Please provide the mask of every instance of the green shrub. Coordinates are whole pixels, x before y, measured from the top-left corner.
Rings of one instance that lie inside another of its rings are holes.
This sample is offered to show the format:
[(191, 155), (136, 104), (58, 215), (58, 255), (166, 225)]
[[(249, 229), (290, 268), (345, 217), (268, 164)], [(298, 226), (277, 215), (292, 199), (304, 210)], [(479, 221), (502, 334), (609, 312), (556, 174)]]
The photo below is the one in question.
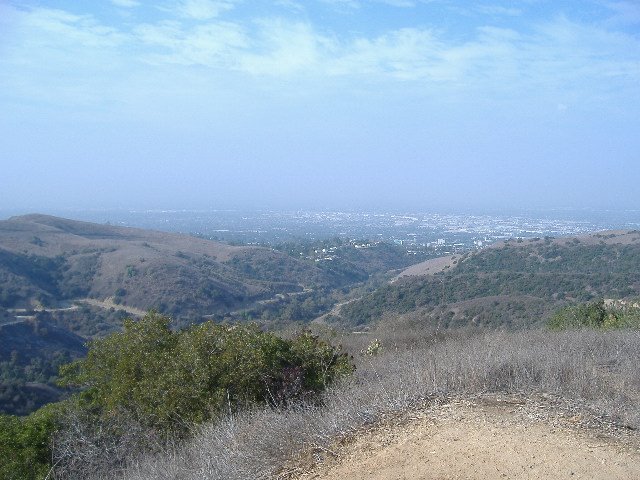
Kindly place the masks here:
[(633, 328), (640, 328), (640, 308), (613, 303), (612, 305), (607, 306), (603, 300), (573, 306), (566, 307), (556, 312), (549, 320), (547, 324), (550, 329), (557, 330), (562, 330), (589, 327), (587, 328), (606, 329)]
[(31, 480), (39, 478), (45, 478), (51, 467), (51, 439), (58, 426), (60, 404), (51, 404), (40, 409), (27, 417), (20, 417), (8, 415), (0, 415), (0, 477), (4, 480)]
[(165, 431), (179, 432), (186, 425), (202, 422), (228, 412), (258, 404), (285, 405), (298, 399), (313, 397), (337, 377), (350, 373), (354, 369), (348, 356), (309, 333), (304, 333), (292, 340), (285, 340), (252, 326), (225, 326), (207, 322), (179, 332), (170, 330), (168, 317), (152, 312), (139, 321), (125, 320), (123, 331), (90, 343), (87, 357), (61, 369), (62, 384), (82, 387), (81, 403), (102, 415), (112, 415), (124, 411), (146, 425)]

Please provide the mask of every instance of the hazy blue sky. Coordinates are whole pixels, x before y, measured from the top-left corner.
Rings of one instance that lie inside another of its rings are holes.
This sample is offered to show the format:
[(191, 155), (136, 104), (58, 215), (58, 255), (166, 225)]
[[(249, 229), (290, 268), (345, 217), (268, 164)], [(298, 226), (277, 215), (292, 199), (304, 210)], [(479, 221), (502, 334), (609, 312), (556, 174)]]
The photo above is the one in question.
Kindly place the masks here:
[(259, 1), (209, 0), (156, 1), (116, 0), (108, 1), (0, 0), (0, 208), (42, 211), (64, 208), (207, 208), (234, 207), (364, 209), (397, 209), (563, 207), (640, 208), (640, 2), (594, 0), (452, 1), (389, 0)]

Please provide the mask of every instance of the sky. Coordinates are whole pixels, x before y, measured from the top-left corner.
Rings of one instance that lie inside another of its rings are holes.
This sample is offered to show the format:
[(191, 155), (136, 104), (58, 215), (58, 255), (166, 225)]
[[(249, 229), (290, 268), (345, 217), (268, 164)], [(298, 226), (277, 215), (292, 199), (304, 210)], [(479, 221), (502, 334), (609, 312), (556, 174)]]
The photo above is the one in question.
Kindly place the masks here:
[(177, 0), (25, 1), (0, 0), (0, 208), (28, 213), (68, 209), (150, 208), (209, 208), (395, 210), (562, 208), (640, 209), (640, 0), (578, 0), (464, 1), (442, 0)]

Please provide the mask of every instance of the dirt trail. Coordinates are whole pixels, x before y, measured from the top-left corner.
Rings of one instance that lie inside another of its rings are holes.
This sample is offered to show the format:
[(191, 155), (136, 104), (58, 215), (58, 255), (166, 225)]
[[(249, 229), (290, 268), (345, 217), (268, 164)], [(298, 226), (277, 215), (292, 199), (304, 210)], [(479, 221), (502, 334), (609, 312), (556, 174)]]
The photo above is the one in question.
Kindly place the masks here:
[(303, 475), (298, 479), (333, 480), (348, 480), (505, 479), (640, 479), (640, 442), (636, 433), (602, 428), (587, 428), (584, 415), (549, 416), (544, 406), (506, 399), (478, 402), (458, 402), (419, 412), (401, 425), (379, 427), (361, 436), (340, 450), (337, 457), (313, 472)]
[(104, 309), (108, 309), (123, 310), (128, 313), (137, 316), (144, 316), (147, 312), (141, 309), (136, 308), (131, 306), (127, 306), (115, 303), (112, 297), (106, 299), (102, 301), (95, 299), (87, 298), (76, 300), (77, 302), (84, 303)]

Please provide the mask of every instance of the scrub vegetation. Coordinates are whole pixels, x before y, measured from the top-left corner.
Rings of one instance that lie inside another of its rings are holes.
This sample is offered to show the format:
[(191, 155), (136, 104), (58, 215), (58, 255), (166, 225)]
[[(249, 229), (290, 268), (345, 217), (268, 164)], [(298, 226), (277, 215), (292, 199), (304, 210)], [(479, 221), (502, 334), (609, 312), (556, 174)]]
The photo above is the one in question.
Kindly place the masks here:
[(549, 327), (556, 330), (575, 329), (586, 327), (601, 329), (629, 328), (640, 329), (640, 304), (637, 302), (611, 301), (607, 304), (603, 299), (595, 302), (566, 307), (554, 314), (550, 319), (548, 323)]
[(305, 402), (311, 405), (318, 401), (319, 394), (334, 381), (353, 372), (353, 365), (349, 356), (306, 331), (286, 340), (252, 326), (223, 326), (208, 322), (177, 332), (170, 329), (168, 317), (152, 312), (139, 321), (126, 320), (123, 331), (90, 343), (87, 356), (61, 368), (60, 384), (81, 390), (68, 400), (47, 406), (26, 417), (1, 416), (2, 433), (0, 450), (14, 461), (0, 472), (2, 478), (32, 479), (54, 467), (57, 478), (83, 478), (98, 467), (122, 465), (130, 453), (154, 450), (158, 445), (189, 438), (200, 423), (217, 421), (224, 416), (233, 416), (261, 405), (278, 410), (295, 403)]
[[(407, 277), (378, 289), (345, 306), (340, 311), (341, 321), (350, 325), (362, 325), (371, 323), (387, 315), (400, 315), (427, 310), (442, 309), (441, 320), (447, 325), (458, 326), (473, 323), (476, 316), (484, 326), (511, 326), (515, 327), (540, 326), (560, 307), (605, 298), (622, 299), (640, 296), (640, 236), (635, 230), (626, 233), (603, 236), (598, 234), (581, 239), (535, 239), (519, 242), (508, 241), (501, 245), (465, 255), (454, 266), (434, 275)], [(469, 309), (469, 314), (446, 317), (447, 312), (455, 313), (459, 309)], [(522, 308), (501, 305), (506, 302), (514, 305), (520, 303)], [(536, 302), (536, 308), (526, 308)], [(483, 299), (492, 299), (488, 305)]]
[[(363, 335), (346, 338), (349, 350), (359, 352), (356, 373), (323, 394), (321, 403), (301, 403), (286, 409), (260, 408), (224, 417), (214, 423), (206, 423), (196, 430), (193, 436), (184, 442), (159, 445), (156, 453), (135, 454), (124, 461), (124, 469), (120, 470), (105, 456), (94, 470), (96, 478), (153, 479), (248, 479), (263, 479), (292, 476), (311, 466), (317, 459), (327, 455), (361, 430), (384, 419), (411, 409), (461, 396), (491, 393), (543, 394), (562, 399), (601, 418), (632, 429), (640, 428), (640, 411), (636, 399), (640, 391), (640, 378), (636, 366), (640, 358), (640, 337), (636, 331), (627, 330), (603, 332), (590, 329), (561, 332), (543, 331), (482, 333), (471, 330), (442, 333), (406, 330), (402, 335), (381, 332), (378, 339)], [(65, 477), (80, 478), (84, 467), (77, 466), (75, 470), (64, 470)]]
[[(397, 277), (404, 260), (395, 247), (359, 248), (339, 240), (317, 245), (290, 243), (279, 251), (262, 248), (236, 247), (167, 234), (158, 234), (37, 216), (5, 222), (5, 244), (23, 245), (20, 235), (12, 237), (16, 222), (32, 234), (48, 224), (56, 236), (41, 235), (28, 248), (41, 252), (15, 252), (0, 259), (5, 276), (25, 280), (30, 286), (1, 311), (0, 407), (25, 416), (0, 415), (0, 477), (12, 479), (193, 478), (233, 479), (287, 477), (333, 451), (340, 442), (391, 415), (455, 397), (490, 393), (543, 394), (558, 397), (607, 420), (632, 429), (640, 428), (640, 375), (640, 306), (640, 233), (627, 232), (574, 239), (514, 241), (464, 255), (430, 275)], [(150, 292), (168, 300), (174, 285), (178, 293), (172, 308), (197, 305), (200, 294), (224, 308), (224, 300), (202, 286), (215, 277), (218, 287), (247, 294), (228, 314), (169, 319), (166, 310), (119, 322), (126, 313), (95, 298), (72, 304), (65, 286), (92, 277), (92, 289), (122, 290), (113, 301), (131, 310), (133, 299)], [(55, 238), (78, 242), (61, 260)], [(117, 273), (110, 283), (91, 268), (113, 267)], [(101, 257), (101, 262), (79, 261), (86, 254)], [(54, 300), (55, 307), (46, 307), (45, 297)], [(191, 296), (200, 276), (207, 277)], [(46, 292), (40, 302), (30, 294)], [(281, 336), (267, 329), (279, 326)], [(258, 317), (262, 325), (247, 322)]]

